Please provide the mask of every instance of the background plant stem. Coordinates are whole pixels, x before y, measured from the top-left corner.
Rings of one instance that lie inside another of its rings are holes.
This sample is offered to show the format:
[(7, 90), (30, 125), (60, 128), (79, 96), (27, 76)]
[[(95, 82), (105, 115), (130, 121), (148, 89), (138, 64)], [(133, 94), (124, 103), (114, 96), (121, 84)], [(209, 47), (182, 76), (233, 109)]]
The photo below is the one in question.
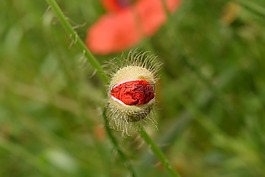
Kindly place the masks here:
[(154, 142), (147, 133), (142, 126), (139, 131), (140, 134), (142, 138), (145, 142), (147, 144), (148, 144), (153, 152), (157, 157), (166, 169), (171, 175), (171, 176), (176, 177), (180, 177), (180, 175), (174, 170), (173, 169), (171, 165), (167, 159), (164, 154)]

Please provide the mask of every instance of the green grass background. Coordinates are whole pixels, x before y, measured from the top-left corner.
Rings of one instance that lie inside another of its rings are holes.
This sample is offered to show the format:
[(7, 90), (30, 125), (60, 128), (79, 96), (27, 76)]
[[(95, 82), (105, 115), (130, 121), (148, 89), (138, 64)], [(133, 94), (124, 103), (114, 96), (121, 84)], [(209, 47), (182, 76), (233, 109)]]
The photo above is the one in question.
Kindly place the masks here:
[[(152, 37), (144, 40), (136, 47), (142, 51), (150, 51), (157, 56), (163, 64), (157, 116), (159, 129), (150, 133), (158, 146), (162, 148), (174, 168), (184, 177), (265, 177), (265, 59), (265, 0), (237, 0), (238, 10), (234, 9), (226, 10), (230, 1), (222, 0), (183, 0), (181, 7), (159, 31)], [(106, 87), (100, 80), (92, 67), (86, 61), (81, 50), (74, 44), (69, 35), (65, 32), (45, 1), (9, 0), (0, 0), (0, 177), (51, 177), (68, 176), (83, 177), (128, 176), (128, 171), (106, 135), (100, 138), (98, 134), (103, 130), (102, 108), (106, 99)], [(137, 176), (170, 176), (153, 155), (148, 147), (136, 136), (124, 138), (115, 133), (120, 145), (132, 163)], [(79, 36), (85, 41), (86, 30), (105, 12), (99, 1), (93, 0), (65, 1), (60, 0), (59, 4), (69, 21), (75, 28)], [(119, 54), (104, 56), (97, 56), (98, 61), (103, 64)], [(222, 19), (228, 14), (232, 16), (232, 21)]]

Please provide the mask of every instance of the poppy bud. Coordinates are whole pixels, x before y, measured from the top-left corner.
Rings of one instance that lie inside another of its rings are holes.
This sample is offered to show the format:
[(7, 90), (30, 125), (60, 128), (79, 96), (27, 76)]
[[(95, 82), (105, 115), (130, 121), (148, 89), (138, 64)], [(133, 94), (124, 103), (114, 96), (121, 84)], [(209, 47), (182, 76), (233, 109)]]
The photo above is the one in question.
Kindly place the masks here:
[(128, 134), (138, 125), (143, 122), (146, 122), (146, 120), (151, 120), (151, 122), (154, 122), (150, 114), (153, 109), (155, 102), (155, 87), (157, 80), (157, 72), (159, 68), (160, 64), (155, 61), (155, 57), (148, 55), (150, 54), (144, 53), (138, 54), (134, 52), (131, 52), (128, 57), (124, 60), (123, 64), (117, 70), (113, 72), (110, 83), (109, 87), (108, 110), (107, 108), (108, 117), (112, 126), (116, 129)]

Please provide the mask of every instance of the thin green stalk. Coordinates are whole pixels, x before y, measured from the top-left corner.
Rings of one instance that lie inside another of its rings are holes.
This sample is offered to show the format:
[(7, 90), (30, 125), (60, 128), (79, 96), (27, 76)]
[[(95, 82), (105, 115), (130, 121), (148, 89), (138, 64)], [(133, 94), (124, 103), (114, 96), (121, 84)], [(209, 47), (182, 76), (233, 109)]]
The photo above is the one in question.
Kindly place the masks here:
[(147, 144), (148, 144), (153, 152), (157, 157), (163, 165), (171, 175), (171, 176), (176, 177), (180, 177), (180, 175), (174, 170), (173, 169), (167, 158), (165, 156), (163, 152), (158, 147), (146, 132), (142, 126), (139, 131), (139, 132), (141, 136), (145, 142)]
[(81, 39), (68, 21), (66, 17), (58, 5), (55, 0), (47, 0), (47, 2), (50, 6), (63, 27), (75, 43), (83, 52), (89, 63), (97, 70), (100, 77), (102, 81), (106, 84), (108, 83), (108, 77), (100, 64), (93, 55), (88, 49), (84, 43)]
[(116, 139), (112, 133), (111, 128), (110, 130), (108, 119), (106, 113), (106, 108), (103, 112), (103, 116), (106, 124), (105, 127), (105, 129), (116, 150), (120, 157), (123, 161), (125, 165), (129, 170), (131, 174), (132, 177), (135, 177), (136, 176), (133, 168), (132, 165), (125, 154), (121, 149), (118, 144), (117, 140)]

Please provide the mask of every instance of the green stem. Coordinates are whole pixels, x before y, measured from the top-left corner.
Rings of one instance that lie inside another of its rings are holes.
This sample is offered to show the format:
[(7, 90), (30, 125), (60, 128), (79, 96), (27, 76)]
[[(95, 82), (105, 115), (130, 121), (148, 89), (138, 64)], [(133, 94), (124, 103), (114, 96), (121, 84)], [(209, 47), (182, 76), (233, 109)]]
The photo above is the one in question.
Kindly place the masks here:
[(101, 65), (100, 64), (93, 55), (88, 49), (84, 43), (81, 39), (68, 21), (66, 17), (58, 5), (55, 0), (47, 0), (47, 2), (50, 6), (54, 12), (56, 16), (65, 30), (69, 35), (75, 43), (83, 52), (89, 63), (97, 70), (100, 77), (102, 81), (106, 84), (108, 83), (108, 78)]
[(103, 116), (105, 121), (105, 129), (110, 139), (118, 153), (120, 157), (123, 161), (125, 165), (128, 169), (130, 172), (132, 177), (135, 177), (136, 176), (133, 168), (132, 165), (125, 154), (121, 149), (118, 144), (117, 140), (116, 139), (112, 133), (111, 128), (110, 130), (108, 119), (106, 113), (106, 108), (103, 112)]
[(165, 156), (163, 152), (158, 147), (146, 132), (142, 126), (139, 131), (140, 134), (143, 139), (146, 143), (147, 144), (148, 144), (153, 152), (157, 157), (163, 165), (171, 175), (171, 176), (176, 177), (180, 177), (180, 175), (175, 171), (173, 169), (167, 158)]

